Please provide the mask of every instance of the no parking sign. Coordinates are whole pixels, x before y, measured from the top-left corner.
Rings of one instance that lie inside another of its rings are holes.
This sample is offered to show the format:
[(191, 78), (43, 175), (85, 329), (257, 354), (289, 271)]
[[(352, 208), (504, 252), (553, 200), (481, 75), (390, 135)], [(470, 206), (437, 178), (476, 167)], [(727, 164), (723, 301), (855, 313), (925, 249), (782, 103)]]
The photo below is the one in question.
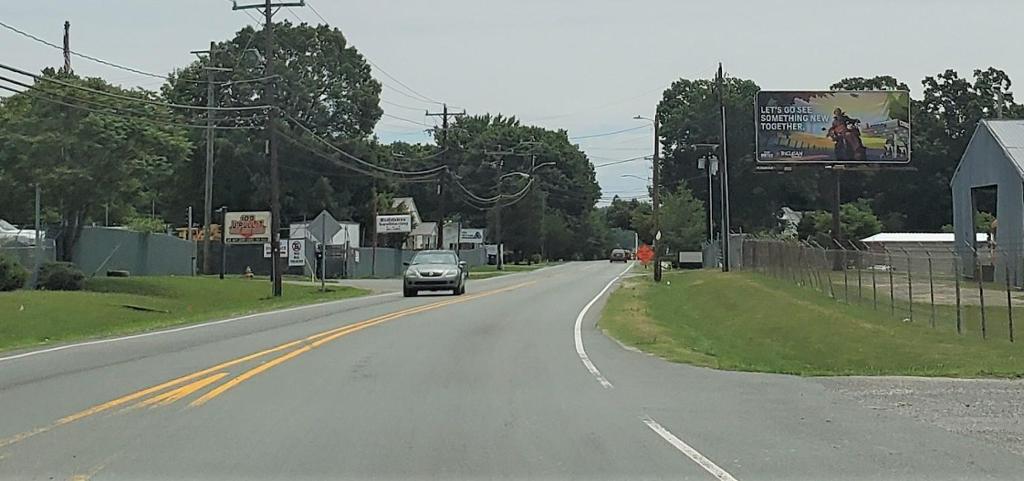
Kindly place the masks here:
[(305, 241), (302, 239), (295, 239), (288, 241), (287, 249), (288, 253), (288, 264), (290, 267), (301, 266), (305, 265)]

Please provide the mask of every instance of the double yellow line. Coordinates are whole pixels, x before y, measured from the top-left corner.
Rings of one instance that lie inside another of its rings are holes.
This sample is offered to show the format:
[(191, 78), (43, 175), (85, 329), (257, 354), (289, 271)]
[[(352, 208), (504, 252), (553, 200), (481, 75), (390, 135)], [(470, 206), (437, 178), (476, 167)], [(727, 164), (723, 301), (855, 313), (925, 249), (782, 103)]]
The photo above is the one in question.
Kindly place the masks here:
[[(167, 405), (205, 388), (228, 376), (225, 369), (275, 353), (298, 347), (294, 350), (275, 358), (232, 378), (191, 402), (190, 406), (200, 406), (242, 383), (270, 369), (334, 340), (387, 321), (521, 288), (536, 282), (529, 281), (502, 288), (405, 309), (319, 333), (227, 361), (112, 400), (64, 417), (50, 424), (0, 440), (0, 449), (42, 433), (138, 400), (144, 400), (138, 404), (145, 406), (156, 406)], [(191, 381), (193, 382), (164, 393), (160, 392)], [(143, 399), (155, 394), (153, 398)]]

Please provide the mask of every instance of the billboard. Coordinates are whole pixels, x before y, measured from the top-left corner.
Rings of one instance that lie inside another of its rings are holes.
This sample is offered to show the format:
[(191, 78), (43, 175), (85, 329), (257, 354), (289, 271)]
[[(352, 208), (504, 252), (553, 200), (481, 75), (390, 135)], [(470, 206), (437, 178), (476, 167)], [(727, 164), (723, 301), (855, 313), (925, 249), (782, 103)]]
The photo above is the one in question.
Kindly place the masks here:
[(227, 226), (227, 231), (223, 241), (228, 244), (256, 244), (269, 243), (270, 239), (271, 212), (259, 211), (257, 212), (227, 212), (225, 215), (225, 223)]
[(400, 214), (396, 215), (378, 215), (376, 219), (376, 232), (380, 234), (401, 233), (409, 233), (412, 229), (412, 216), (409, 214)]
[(463, 244), (480, 244), (484, 243), (484, 229), (476, 228), (464, 228), (459, 231), (460, 237), (459, 242)]
[(905, 163), (910, 161), (910, 97), (907, 91), (760, 91), (756, 98), (756, 157), (759, 163)]

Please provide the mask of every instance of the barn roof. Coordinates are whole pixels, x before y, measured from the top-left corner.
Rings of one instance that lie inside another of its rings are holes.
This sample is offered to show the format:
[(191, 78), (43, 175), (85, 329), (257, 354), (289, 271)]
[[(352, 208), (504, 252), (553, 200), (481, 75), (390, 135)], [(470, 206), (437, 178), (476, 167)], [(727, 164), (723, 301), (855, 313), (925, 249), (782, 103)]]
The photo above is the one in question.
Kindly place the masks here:
[[(956, 241), (953, 233), (919, 233), (882, 232), (860, 240), (865, 243), (947, 243), (952, 244)], [(988, 242), (988, 233), (976, 233), (976, 242)]]
[(1024, 178), (1024, 120), (983, 119), (979, 123), (965, 151), (952, 176), (951, 185), (959, 175), (966, 159), (975, 154), (973, 149), (980, 132), (985, 131), (989, 133), (1002, 150), (1007, 160), (1013, 165), (1020, 176)]
[(1015, 163), (1018, 171), (1024, 172), (1024, 120), (985, 120), (981, 122), (990, 130), (997, 141), (1006, 152), (1009, 159)]

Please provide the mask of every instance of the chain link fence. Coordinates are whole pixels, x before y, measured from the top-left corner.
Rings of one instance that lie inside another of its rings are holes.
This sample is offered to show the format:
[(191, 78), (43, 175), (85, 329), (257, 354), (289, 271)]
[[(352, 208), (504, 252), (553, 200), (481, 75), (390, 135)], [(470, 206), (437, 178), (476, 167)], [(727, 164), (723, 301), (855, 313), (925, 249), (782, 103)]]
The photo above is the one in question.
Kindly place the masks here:
[(894, 320), (911, 323), (926, 323), (932, 328), (949, 330), (958, 334), (1015, 341), (1017, 325), (1024, 312), (1022, 245), (1005, 245), (963, 249), (911, 246), (899, 248), (873, 246), (851, 243), (844, 248), (829, 249), (790, 241), (748, 239), (743, 242), (741, 266), (743, 270), (752, 271), (814, 290), (839, 302), (863, 305), (889, 314)]

